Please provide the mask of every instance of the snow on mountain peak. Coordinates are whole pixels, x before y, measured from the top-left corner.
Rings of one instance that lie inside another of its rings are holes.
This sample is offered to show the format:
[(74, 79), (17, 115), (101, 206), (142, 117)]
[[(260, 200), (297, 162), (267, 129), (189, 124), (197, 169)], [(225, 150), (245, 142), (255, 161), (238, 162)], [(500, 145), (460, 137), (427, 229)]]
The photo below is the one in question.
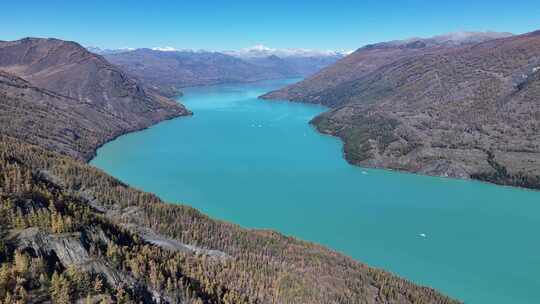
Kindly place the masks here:
[(166, 47), (156, 47), (152, 48), (152, 50), (159, 51), (165, 51), (169, 52), (174, 51), (179, 51), (176, 48), (168, 46), (164, 46)]
[(282, 49), (272, 48), (266, 46), (261, 44), (258, 44), (252, 47), (246, 48), (236, 51), (226, 51), (223, 53), (237, 57), (255, 58), (260, 57), (266, 57), (274, 55), (280, 57), (319, 57), (340, 56), (344, 56), (352, 53), (348, 51), (325, 51), (309, 49), (289, 48)]
[[(238, 50), (219, 52), (221, 53), (240, 58), (260, 58), (272, 56), (275, 56), (283, 58), (292, 57), (304, 58), (313, 57), (343, 57), (353, 52), (342, 50), (336, 51), (326, 50), (328, 51), (299, 48), (287, 48), (281, 49), (268, 47), (262, 44), (258, 44), (251, 47)], [(194, 53), (215, 52), (217, 51), (185, 49), (180, 49), (170, 46), (164, 46), (162, 47), (154, 47), (150, 50), (165, 52), (192, 52)], [(95, 47), (87, 47), (88, 50), (98, 54), (109, 54), (118, 53), (136, 50), (135, 48), (109, 49), (103, 49)]]

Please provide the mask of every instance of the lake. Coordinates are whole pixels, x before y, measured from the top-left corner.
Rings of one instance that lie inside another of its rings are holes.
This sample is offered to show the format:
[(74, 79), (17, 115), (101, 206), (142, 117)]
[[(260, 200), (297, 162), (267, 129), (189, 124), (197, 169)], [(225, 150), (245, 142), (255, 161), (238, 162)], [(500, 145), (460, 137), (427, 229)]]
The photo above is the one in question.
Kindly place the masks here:
[(318, 242), (375, 267), (379, 267), (421, 284), (430, 286), (467, 303), (540, 303), (540, 192), (497, 186), (478, 182), (431, 177), (351, 166), (342, 158), (342, 144), (338, 139), (318, 133), (308, 122), (326, 109), (318, 106), (278, 101), (257, 100), (257, 96), (295, 80), (277, 80), (247, 84), (210, 86), (186, 89), (181, 100), (195, 115), (164, 122), (145, 130), (123, 136), (103, 146), (91, 164), (135, 187), (157, 194), (166, 201), (188, 204), (211, 216), (252, 228), (270, 228), (302, 239)]

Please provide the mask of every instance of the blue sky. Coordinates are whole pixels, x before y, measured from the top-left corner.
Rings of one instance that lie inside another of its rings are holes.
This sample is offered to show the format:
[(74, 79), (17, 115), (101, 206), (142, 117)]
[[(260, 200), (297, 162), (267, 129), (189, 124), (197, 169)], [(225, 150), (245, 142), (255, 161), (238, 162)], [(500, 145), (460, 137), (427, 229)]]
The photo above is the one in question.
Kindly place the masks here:
[(415, 36), (428, 36), (457, 31), (505, 31), (520, 33), (540, 29), (540, 0), (491, 0), (455, 0), (451, 1), (427, 0), (383, 0), (379, 1), (365, 0), (349, 1), (333, 0), (321, 1), (285, 0), (251, 1), (184, 1), (142, 0), (138, 1), (102, 0), (84, 1), (33, 0), (3, 1), (0, 23), (0, 40), (13, 40), (28, 36), (51, 37), (77, 41), (84, 45), (112, 48), (169, 46), (179, 48), (222, 50), (245, 48), (259, 43), (276, 48), (355, 49), (365, 44)]

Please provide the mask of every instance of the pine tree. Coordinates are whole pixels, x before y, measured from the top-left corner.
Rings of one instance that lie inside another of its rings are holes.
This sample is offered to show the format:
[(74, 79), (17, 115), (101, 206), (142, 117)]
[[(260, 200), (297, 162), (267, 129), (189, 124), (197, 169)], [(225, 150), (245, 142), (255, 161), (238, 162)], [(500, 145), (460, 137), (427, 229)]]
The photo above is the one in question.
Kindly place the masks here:
[(119, 304), (127, 303), (129, 299), (127, 294), (124, 288), (124, 287), (120, 286), (122, 287), (117, 288), (116, 295), (116, 299)]
[(12, 304), (13, 302), (13, 298), (10, 292), (7, 292), (5, 297), (4, 299), (4, 303), (7, 304)]
[(51, 283), (50, 292), (53, 303), (58, 304), (67, 304), (71, 303), (70, 292), (70, 286), (69, 281), (65, 278), (63, 274), (59, 274), (55, 271), (51, 279)]
[(95, 293), (99, 294), (100, 293), (102, 292), (103, 287), (103, 283), (100, 277), (97, 277), (94, 282), (93, 288)]
[(15, 252), (14, 259), (15, 269), (17, 273), (24, 277), (26, 276), (29, 268), (29, 259), (27, 255), (18, 250), (16, 251)]

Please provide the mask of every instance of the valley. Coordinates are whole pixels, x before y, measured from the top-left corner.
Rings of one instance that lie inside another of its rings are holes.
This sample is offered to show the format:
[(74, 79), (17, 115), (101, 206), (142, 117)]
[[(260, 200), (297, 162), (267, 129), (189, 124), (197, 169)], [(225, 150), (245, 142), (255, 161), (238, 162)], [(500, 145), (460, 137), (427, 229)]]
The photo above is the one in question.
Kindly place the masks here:
[[(342, 145), (338, 139), (319, 133), (307, 123), (326, 109), (316, 105), (257, 100), (258, 95), (298, 80), (272, 81), (249, 84), (223, 85), (186, 89), (181, 101), (196, 114), (192, 117), (170, 120), (143, 131), (123, 136), (100, 149), (91, 164), (138, 188), (155, 193), (166, 200), (183, 202), (216, 218), (237, 223), (245, 227), (277, 230), (284, 234), (323, 244), (369, 264), (388, 270), (422, 285), (428, 285), (467, 303), (535, 303), (540, 299), (535, 292), (540, 283), (531, 270), (536, 264), (535, 226), (539, 219), (538, 193), (476, 182), (361, 168), (349, 165), (341, 156)], [(510, 259), (512, 263), (498, 263)], [(514, 284), (517, 277), (521, 284)]]
[[(165, 203), (154, 194), (137, 190), (85, 163), (95, 155), (96, 149), (126, 133), (146, 129), (161, 121), (177, 122), (179, 117), (193, 114), (181, 104), (162, 95), (159, 88), (142, 81), (76, 43), (52, 38), (25, 38), (17, 41), (0, 41), (0, 173), (0, 297), (3, 303), (213, 303), (413, 303), (422, 302), (448, 304), (458, 302), (429, 287), (423, 287), (392, 274), (366, 265), (333, 250), (270, 230), (249, 229), (211, 218), (186, 205)], [(149, 144), (133, 147), (136, 151)], [(252, 101), (256, 96), (246, 94)]]
[(535, 303), (540, 302), (536, 232), (540, 216), (537, 191), (540, 187), (539, 92), (540, 76), (540, 31), (515, 35), (504, 32), (465, 32), (368, 44), (352, 52), (289, 48), (275, 49), (264, 46), (226, 51), (180, 50), (173, 47), (98, 49), (55, 38), (27, 38), (0, 42), (0, 232), (0, 302), (19, 303), (312, 303), (406, 304), (411, 303)]

